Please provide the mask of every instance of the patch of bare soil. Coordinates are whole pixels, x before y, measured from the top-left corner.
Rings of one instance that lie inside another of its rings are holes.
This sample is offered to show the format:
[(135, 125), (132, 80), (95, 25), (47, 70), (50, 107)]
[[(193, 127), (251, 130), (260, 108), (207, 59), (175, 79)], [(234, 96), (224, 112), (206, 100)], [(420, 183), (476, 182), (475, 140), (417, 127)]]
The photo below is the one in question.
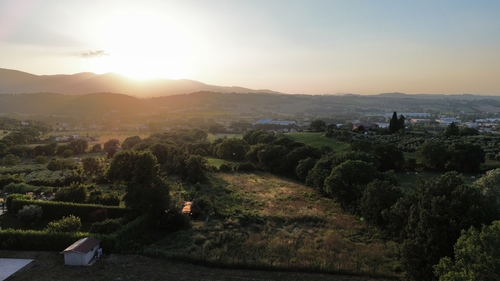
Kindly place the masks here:
[(239, 270), (220, 269), (170, 261), (139, 256), (121, 255), (105, 255), (91, 266), (76, 267), (64, 265), (64, 259), (62, 255), (56, 252), (34, 252), (0, 251), (0, 258), (30, 258), (35, 259), (32, 263), (11, 276), (8, 280), (17, 281), (33, 281), (72, 280), (76, 281), (101, 280), (114, 280), (118, 281), (131, 280), (165, 280), (214, 281), (278, 281), (282, 280), (291, 281), (308, 280), (339, 281), (343, 280), (350, 281), (379, 281), (388, 279), (378, 279), (370, 277), (363, 277), (307, 273)]

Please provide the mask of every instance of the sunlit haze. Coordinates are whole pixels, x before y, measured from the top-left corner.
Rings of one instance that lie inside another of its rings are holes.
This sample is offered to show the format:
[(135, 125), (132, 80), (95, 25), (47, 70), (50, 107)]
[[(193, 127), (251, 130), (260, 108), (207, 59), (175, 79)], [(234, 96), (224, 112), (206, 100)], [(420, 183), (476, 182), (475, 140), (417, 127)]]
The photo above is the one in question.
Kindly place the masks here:
[(2, 0), (0, 4), (0, 68), (14, 69), (39, 75), (116, 72), (134, 79), (165, 78), (172, 79), (190, 79), (209, 84), (274, 90), (286, 93), (323, 94), (349, 93), (366, 94), (377, 94), (381, 92), (500, 94), (500, 1), (329, 1), (315, 0), (293, 1), (206, 1), (202, 0), (182, 1), (110, 1)]

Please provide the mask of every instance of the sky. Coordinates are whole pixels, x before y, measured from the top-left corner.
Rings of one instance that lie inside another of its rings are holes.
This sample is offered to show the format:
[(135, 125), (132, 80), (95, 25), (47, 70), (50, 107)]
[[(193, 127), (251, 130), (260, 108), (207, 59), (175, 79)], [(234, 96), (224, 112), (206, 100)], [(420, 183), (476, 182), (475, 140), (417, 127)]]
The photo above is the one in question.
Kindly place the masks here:
[(441, 94), (459, 94), (464, 93), (494, 95), (500, 95), (500, 1), (486, 0), (464, 1), (460, 0), (420, 1), (348, 0), (209, 0), (139, 0), (135, 1), (119, 0), (0, 0), (0, 68), (14, 69), (39, 75), (116, 72), (135, 79), (162, 78), (195, 80), (208, 84), (272, 90), (292, 94), (374, 94), (391, 92)]

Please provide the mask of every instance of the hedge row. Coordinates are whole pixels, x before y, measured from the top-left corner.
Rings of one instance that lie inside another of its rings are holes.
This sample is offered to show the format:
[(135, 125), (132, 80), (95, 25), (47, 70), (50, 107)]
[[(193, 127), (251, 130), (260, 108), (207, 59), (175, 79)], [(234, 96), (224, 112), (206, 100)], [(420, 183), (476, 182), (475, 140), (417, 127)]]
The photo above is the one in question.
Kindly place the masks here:
[(12, 210), (14, 215), (26, 205), (37, 205), (43, 208), (43, 213), (42, 220), (59, 220), (64, 216), (75, 215), (85, 222), (92, 222), (97, 220), (92, 215), (92, 213), (105, 209), (107, 212), (107, 218), (112, 219), (121, 218), (127, 216), (133, 215), (130, 209), (113, 206), (109, 206), (90, 204), (83, 204), (63, 202), (31, 200), (16, 198), (12, 200)]
[[(76, 233), (54, 232), (45, 231), (23, 230), (5, 229), (7, 230), (0, 230), (0, 250), (18, 250), (41, 251), (62, 251), (75, 242), (80, 239), (88, 236), (88, 233), (84, 233), (80, 232)], [(115, 236), (111, 235), (93, 234), (92, 236), (100, 240), (101, 240), (101, 246), (105, 253), (113, 253), (115, 250)]]

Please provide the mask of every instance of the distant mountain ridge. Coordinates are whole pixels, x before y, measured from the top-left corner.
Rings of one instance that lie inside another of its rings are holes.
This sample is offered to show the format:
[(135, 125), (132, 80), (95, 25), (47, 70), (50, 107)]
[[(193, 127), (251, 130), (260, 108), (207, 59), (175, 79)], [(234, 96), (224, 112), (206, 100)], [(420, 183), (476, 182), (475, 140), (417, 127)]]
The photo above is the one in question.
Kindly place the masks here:
[(227, 93), (280, 93), (270, 90), (256, 90), (234, 86), (230, 87), (224, 86), (209, 85), (201, 82), (186, 79), (176, 80), (164, 79), (134, 80), (115, 73), (97, 74), (87, 72), (70, 75), (36, 75), (16, 70), (6, 69), (0, 68), (0, 94), (40, 93), (38, 92), (53, 93), (57, 93), (71, 95), (81, 95), (85, 94), (106, 92), (117, 93), (139, 97), (153, 97), (192, 93), (193, 92), (203, 91)]

